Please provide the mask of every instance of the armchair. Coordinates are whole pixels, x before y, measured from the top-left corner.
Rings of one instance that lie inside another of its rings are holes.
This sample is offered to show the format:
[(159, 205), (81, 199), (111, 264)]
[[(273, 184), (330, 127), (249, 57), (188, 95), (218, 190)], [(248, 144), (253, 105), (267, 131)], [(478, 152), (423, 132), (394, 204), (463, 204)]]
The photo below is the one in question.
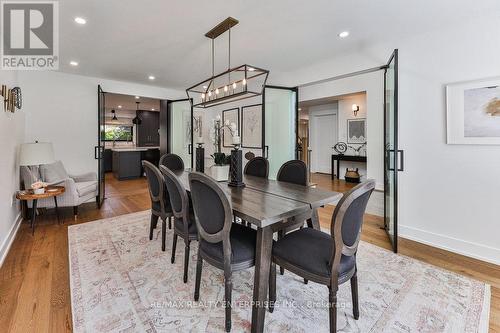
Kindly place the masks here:
[[(42, 165), (38, 167), (31, 167), (21, 166), (21, 175), (25, 190), (30, 187), (32, 183), (40, 179), (51, 185), (59, 185), (65, 187), (65, 193), (58, 197), (58, 207), (73, 207), (75, 219), (78, 214), (78, 206), (83, 203), (87, 202), (97, 197), (98, 193), (98, 184), (96, 172), (91, 172), (80, 175), (69, 175), (66, 171), (61, 161), (54, 162), (56, 163)], [(37, 207), (42, 208), (55, 208), (54, 201), (50, 199), (42, 199), (37, 202)], [(31, 202), (28, 202), (28, 207), (31, 207)]]

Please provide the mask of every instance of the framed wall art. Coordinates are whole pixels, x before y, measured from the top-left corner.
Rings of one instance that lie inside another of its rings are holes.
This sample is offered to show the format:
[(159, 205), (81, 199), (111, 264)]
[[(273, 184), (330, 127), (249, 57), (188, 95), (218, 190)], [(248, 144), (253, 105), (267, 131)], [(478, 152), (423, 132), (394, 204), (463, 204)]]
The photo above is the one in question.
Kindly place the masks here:
[(347, 142), (353, 144), (361, 144), (366, 143), (366, 118), (361, 118), (357, 119), (348, 119), (347, 122)]
[(263, 115), (262, 104), (243, 106), (242, 109), (241, 135), (242, 145), (243, 148), (247, 148), (262, 149), (263, 121)]
[[(229, 120), (229, 124), (234, 123), (236, 124), (238, 131), (239, 134), (240, 130), (240, 119), (239, 108), (234, 108), (222, 111), (222, 123), (225, 124)], [(223, 147), (231, 148), (233, 147), (232, 138), (229, 129), (225, 128), (224, 127), (222, 135), (222, 139)]]

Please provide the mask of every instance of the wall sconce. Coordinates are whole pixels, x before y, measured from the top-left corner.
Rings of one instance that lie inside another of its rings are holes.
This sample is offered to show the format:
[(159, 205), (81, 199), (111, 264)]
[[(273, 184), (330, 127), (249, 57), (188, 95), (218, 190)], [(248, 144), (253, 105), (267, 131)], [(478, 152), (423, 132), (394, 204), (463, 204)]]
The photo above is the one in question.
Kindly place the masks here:
[(359, 105), (355, 104), (352, 105), (352, 110), (354, 114), (355, 118), (356, 117), (358, 112), (360, 108), (359, 109)]

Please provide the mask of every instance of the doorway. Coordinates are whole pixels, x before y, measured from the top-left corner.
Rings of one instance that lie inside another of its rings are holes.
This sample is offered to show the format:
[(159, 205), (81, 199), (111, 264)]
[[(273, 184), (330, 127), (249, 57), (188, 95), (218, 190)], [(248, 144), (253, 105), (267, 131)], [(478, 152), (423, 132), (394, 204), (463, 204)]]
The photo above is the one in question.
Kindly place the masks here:
[(312, 160), (311, 163), (311, 172), (316, 173), (331, 174), (332, 170), (331, 159), (332, 149), (337, 142), (338, 138), (337, 129), (337, 116), (335, 112), (331, 114), (314, 114), (310, 116), (310, 126), (312, 154), (311, 155)]

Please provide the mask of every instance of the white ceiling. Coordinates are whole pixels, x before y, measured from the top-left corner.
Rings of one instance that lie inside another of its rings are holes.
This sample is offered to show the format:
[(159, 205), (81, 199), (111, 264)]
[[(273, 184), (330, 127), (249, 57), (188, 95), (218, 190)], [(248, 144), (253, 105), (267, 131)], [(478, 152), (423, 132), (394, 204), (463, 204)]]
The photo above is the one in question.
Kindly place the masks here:
[[(140, 98), (136, 100), (135, 96), (112, 93), (105, 93), (105, 106), (106, 112), (110, 112), (113, 108), (117, 112), (117, 116), (120, 114), (133, 114), (132, 119), (135, 115), (137, 108), (136, 102), (140, 102), (139, 106), (139, 110), (159, 111), (160, 105), (160, 100), (138, 96)], [(117, 107), (121, 105), (121, 108)]]
[[(322, 61), (343, 53), (356, 51), (369, 44), (401, 39), (425, 31), (431, 31), (445, 25), (455, 24), (467, 19), (493, 12), (500, 12), (500, 2), (496, 0), (420, 0), (416, 1), (390, 0), (316, 0), (312, 1), (296, 0), (212, 0), (208, 1), (190, 0), (172, 0), (168, 1), (152, 0), (60, 0), (60, 69), (65, 72), (183, 89), (211, 75), (210, 58), (210, 41), (203, 34), (229, 15), (241, 21), (232, 31), (232, 66), (246, 63), (271, 70), (270, 81), (274, 74), (289, 72), (311, 63)], [(225, 35), (216, 40), (216, 72), (227, 68), (227, 41)], [(87, 18), (87, 25), (81, 26), (74, 22), (75, 15)], [(347, 39), (338, 39), (337, 34), (344, 30), (351, 31)], [(80, 65), (74, 68), (68, 64), (70, 60), (77, 60)], [(156, 75), (156, 81), (148, 81), (148, 75)]]

